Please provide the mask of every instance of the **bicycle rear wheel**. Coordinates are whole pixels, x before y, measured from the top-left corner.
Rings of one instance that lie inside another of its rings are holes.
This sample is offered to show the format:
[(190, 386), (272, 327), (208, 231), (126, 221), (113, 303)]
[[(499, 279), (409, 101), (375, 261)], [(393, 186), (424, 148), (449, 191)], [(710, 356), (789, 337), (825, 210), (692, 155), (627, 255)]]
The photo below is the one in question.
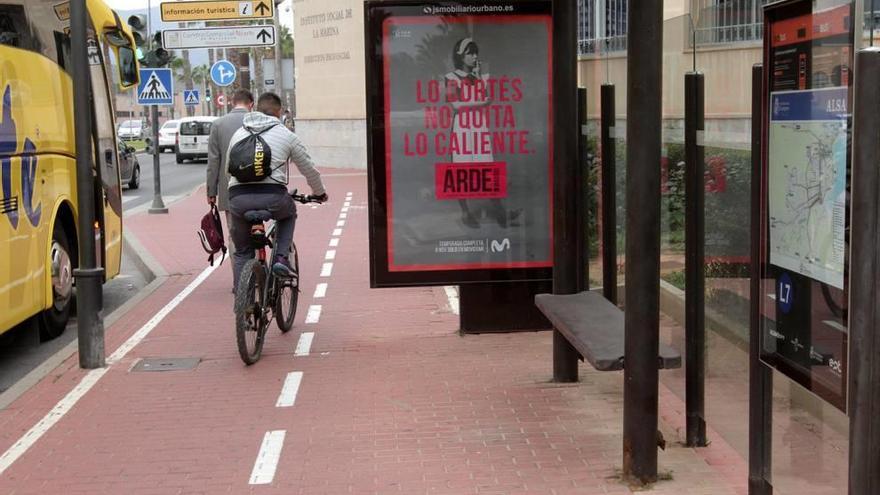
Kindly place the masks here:
[(266, 269), (256, 258), (248, 261), (242, 270), (236, 292), (235, 298), (236, 336), (239, 353), (244, 363), (250, 365), (259, 360), (264, 342), (264, 338), (269, 321), (264, 316), (265, 303), (264, 299), (266, 279)]
[(282, 333), (287, 333), (292, 327), (297, 307), (299, 292), (299, 271), (298, 256), (295, 246), (293, 248), (293, 259), (294, 269), (297, 274), (297, 280), (285, 280), (276, 278), (277, 287), (275, 303), (275, 315), (277, 324)]

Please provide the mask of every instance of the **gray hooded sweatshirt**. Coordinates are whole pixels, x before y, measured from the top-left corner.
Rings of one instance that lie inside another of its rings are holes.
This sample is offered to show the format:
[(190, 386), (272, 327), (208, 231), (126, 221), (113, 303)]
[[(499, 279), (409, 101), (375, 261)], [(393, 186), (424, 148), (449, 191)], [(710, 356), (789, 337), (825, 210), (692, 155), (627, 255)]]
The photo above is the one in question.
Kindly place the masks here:
[[(228, 163), (229, 152), (235, 144), (250, 135), (249, 131), (260, 132), (271, 127), (268, 131), (264, 132), (261, 136), (271, 151), (271, 166), (272, 172), (270, 177), (258, 182), (240, 183), (234, 177), (229, 176), (230, 197), (242, 192), (263, 188), (267, 185), (280, 185), (286, 187), (289, 182), (288, 169), (288, 161), (293, 161), (300, 172), (306, 179), (314, 195), (323, 195), (325, 191), (319, 172), (315, 169), (314, 164), (305, 147), (297, 136), (284, 126), (277, 117), (267, 115), (260, 112), (250, 112), (245, 115), (242, 123), (243, 127), (234, 133), (230, 141), (229, 147), (226, 151), (226, 163)], [(263, 186), (255, 188), (251, 186)]]

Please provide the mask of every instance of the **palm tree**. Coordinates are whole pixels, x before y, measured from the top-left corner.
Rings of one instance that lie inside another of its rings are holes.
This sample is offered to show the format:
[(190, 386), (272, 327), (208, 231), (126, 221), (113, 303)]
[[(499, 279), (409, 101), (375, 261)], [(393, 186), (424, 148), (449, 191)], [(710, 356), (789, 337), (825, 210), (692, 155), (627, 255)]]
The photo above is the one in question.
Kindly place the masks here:
[(294, 40), (291, 32), (285, 25), (280, 26), (280, 30), (278, 38), (280, 41), (282, 58), (294, 58)]

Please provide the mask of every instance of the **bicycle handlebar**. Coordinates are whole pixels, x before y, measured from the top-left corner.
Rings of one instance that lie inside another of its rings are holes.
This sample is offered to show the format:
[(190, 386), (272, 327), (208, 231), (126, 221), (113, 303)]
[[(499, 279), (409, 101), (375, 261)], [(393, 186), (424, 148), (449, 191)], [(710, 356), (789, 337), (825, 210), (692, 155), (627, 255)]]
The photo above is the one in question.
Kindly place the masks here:
[(294, 200), (298, 202), (303, 204), (312, 203), (316, 203), (320, 204), (324, 201), (320, 201), (317, 196), (310, 195), (298, 194), (297, 190), (294, 190), (290, 195)]

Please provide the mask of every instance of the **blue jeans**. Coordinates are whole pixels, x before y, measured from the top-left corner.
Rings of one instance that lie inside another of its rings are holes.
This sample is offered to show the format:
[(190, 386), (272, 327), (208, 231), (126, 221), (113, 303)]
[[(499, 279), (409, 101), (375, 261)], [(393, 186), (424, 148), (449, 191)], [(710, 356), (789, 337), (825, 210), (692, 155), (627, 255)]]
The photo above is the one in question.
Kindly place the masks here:
[[(276, 222), (276, 235), (275, 244), (277, 253), (287, 256), (290, 253), (297, 214), (295, 204), (289, 193), (285, 192), (263, 192), (252, 194), (245, 193), (236, 195), (229, 200), (229, 210), (231, 214), (232, 224), (231, 233), (234, 245), (233, 264), (234, 287), (237, 287), (240, 273), (247, 261), (254, 258), (255, 253), (250, 241), (251, 226), (242, 216), (249, 210), (268, 210)], [(275, 260), (269, 260), (270, 264)]]

